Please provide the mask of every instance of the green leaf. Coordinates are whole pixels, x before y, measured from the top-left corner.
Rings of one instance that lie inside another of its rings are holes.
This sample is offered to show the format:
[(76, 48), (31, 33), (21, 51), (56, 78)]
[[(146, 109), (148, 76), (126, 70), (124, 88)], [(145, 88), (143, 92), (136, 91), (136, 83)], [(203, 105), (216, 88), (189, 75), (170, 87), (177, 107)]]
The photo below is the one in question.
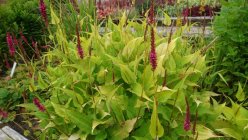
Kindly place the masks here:
[(244, 101), (245, 99), (245, 94), (242, 87), (240, 83), (239, 82), (238, 89), (238, 90), (236, 94), (236, 98), (240, 101)]
[(118, 122), (121, 123), (125, 121), (125, 120), (122, 110), (121, 106), (122, 106), (120, 101), (116, 99), (113, 99), (110, 101), (110, 105), (113, 112)]
[(119, 26), (122, 27), (126, 24), (127, 16), (126, 17), (126, 12), (123, 12), (123, 14), (120, 20)]
[(127, 65), (125, 65), (119, 64), (120, 69), (121, 71), (121, 75), (123, 79), (126, 83), (131, 84), (136, 82), (136, 78), (137, 78), (135, 74), (134, 75), (134, 71), (133, 73)]
[(4, 88), (0, 88), (0, 99), (3, 99), (7, 97), (9, 93), (8, 94), (8, 90)]
[(29, 136), (30, 135), (30, 131), (28, 130), (26, 130), (22, 133), (24, 133), (24, 136)]
[(240, 134), (241, 133), (239, 133), (235, 130), (231, 128), (224, 128), (220, 129), (215, 129), (220, 132), (226, 136), (234, 138), (237, 140), (242, 140), (242, 138)]
[(35, 111), (37, 110), (37, 108), (33, 103), (30, 103), (26, 104), (20, 104), (16, 106), (23, 107), (28, 110)]
[(163, 136), (164, 134), (164, 130), (161, 124), (160, 123), (158, 116), (157, 110), (156, 99), (154, 102), (153, 110), (151, 118), (151, 123), (149, 129), (150, 133), (152, 137), (153, 138), (155, 139)]
[(43, 90), (47, 88), (48, 86), (48, 85), (43, 79), (40, 72), (39, 71), (38, 78), (38, 86)]
[(227, 82), (221, 73), (218, 73), (218, 74), (220, 77), (224, 82), (227, 86), (229, 86)]
[(51, 23), (54, 24), (59, 24), (60, 22), (60, 20), (55, 13), (52, 7), (52, 5), (50, 5), (51, 17)]
[(66, 110), (66, 114), (69, 120), (84, 132), (86, 133), (90, 133), (92, 129), (92, 125), (91, 121), (92, 122), (90, 118), (84, 114), (79, 112), (79, 111), (70, 110)]
[(135, 83), (131, 85), (131, 89), (129, 89), (130, 91), (131, 92), (135, 94), (139, 97), (143, 96), (141, 97), (144, 98), (148, 100), (148, 101), (152, 101), (146, 94), (144, 90), (143, 88), (142, 90), (142, 86), (138, 83)]
[(130, 132), (133, 130), (135, 122), (136, 122), (136, 118), (133, 118), (135, 119), (125, 121), (123, 124), (124, 125), (118, 126), (113, 128), (111, 132), (111, 140), (120, 140), (124, 139), (128, 137)]
[(216, 136), (218, 135), (214, 134), (214, 132), (208, 128), (200, 124), (198, 124), (197, 126), (196, 124), (196, 129), (198, 133), (198, 139), (201, 140), (207, 140), (207, 139), (220, 137), (222, 136)]
[(122, 53), (123, 57), (130, 58), (132, 54), (135, 49), (135, 48), (140, 47), (141, 42), (143, 41), (143, 37), (137, 37), (139, 38), (135, 38), (127, 43), (127, 44), (123, 49)]
[(166, 13), (164, 11), (164, 17), (163, 24), (167, 26), (171, 25), (171, 20), (170, 16)]
[(83, 97), (79, 94), (72, 90), (63, 88), (58, 88), (61, 90), (65, 93), (74, 100), (73, 101), (73, 102), (75, 106), (80, 107), (81, 107), (81, 106), (84, 102)]
[(163, 102), (163, 103), (167, 102), (167, 100), (171, 98), (171, 97), (175, 92), (175, 91), (170, 89), (166, 87), (162, 87), (164, 88), (156, 93), (158, 101), (159, 102)]
[(66, 111), (64, 107), (64, 106), (57, 104), (56, 104), (52, 102), (51, 103), (54, 109), (56, 114), (61, 117), (64, 118), (66, 118)]
[(146, 66), (146, 67), (142, 75), (142, 79), (143, 85), (144, 90), (146, 91), (153, 87), (155, 85), (155, 81), (154, 81), (152, 69), (150, 65)]
[(112, 85), (103, 85), (105, 86), (100, 86), (98, 87), (100, 91), (100, 93), (107, 97), (109, 101), (111, 99), (117, 91), (120, 86)]

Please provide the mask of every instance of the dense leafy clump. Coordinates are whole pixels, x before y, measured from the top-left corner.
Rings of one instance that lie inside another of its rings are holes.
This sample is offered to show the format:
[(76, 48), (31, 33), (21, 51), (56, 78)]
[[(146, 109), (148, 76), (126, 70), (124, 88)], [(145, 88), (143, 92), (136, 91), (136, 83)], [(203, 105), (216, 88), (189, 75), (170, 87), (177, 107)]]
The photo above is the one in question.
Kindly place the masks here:
[[(43, 31), (44, 24), (41, 18), (40, 19), (40, 14), (38, 6), (38, 1), (36, 0), (9, 0), (6, 4), (0, 5), (0, 20), (1, 18), (0, 27), (0, 59), (0, 68), (6, 68), (5, 65), (6, 58), (8, 58), (8, 60), (11, 65), (15, 59), (13, 56), (10, 60), (9, 56), (9, 53), (8, 46), (6, 42), (6, 38), (7, 32), (14, 36), (18, 39), (22, 37), (21, 36), (20, 31), (24, 35), (30, 44), (31, 44), (32, 40), (40, 42), (42, 39), (43, 34), (44, 36), (44, 29)], [(32, 56), (33, 52), (31, 46), (33, 45), (28, 45), (23, 42), (22, 41), (22, 45), (23, 45), (26, 52), (31, 56)], [(7, 57), (3, 57), (5, 53)], [(20, 49), (21, 48), (16, 48), (16, 50)]]
[[(83, 31), (79, 31), (71, 41), (65, 36), (66, 29), (61, 28), (61, 23), (52, 22), (51, 24), (57, 27), (55, 32), (50, 35), (50, 37), (56, 45), (52, 50), (43, 55), (43, 69), (40, 69), (38, 63), (33, 65), (35, 71), (31, 81), (29, 90), (35, 93), (36, 98), (34, 103), (19, 105), (32, 111), (31, 113), (40, 119), (40, 127), (42, 128), (41, 139), (66, 139), (70, 138), (91, 139), (111, 139), (115, 140), (124, 139), (148, 140), (156, 138), (167, 139), (184, 139), (193, 138), (204, 139), (220, 137), (216, 131), (227, 136), (240, 139), (244, 136), (241, 131), (238, 136), (232, 134), (234, 130), (230, 126), (238, 124), (238, 129), (243, 129), (248, 120), (242, 120), (243, 124), (238, 121), (231, 121), (238, 105), (234, 103), (232, 107), (228, 107), (219, 104), (210, 96), (217, 96), (216, 94), (206, 91), (201, 91), (198, 82), (207, 70), (205, 56), (201, 50), (197, 50), (188, 44), (187, 39), (181, 37), (182, 33), (187, 27), (182, 27), (172, 35), (170, 41), (159, 34), (154, 29), (154, 37), (149, 40), (148, 36), (153, 35), (149, 30), (146, 31), (146, 22), (139, 23), (127, 20), (125, 13), (116, 26), (110, 18), (106, 24), (105, 32), (100, 35), (99, 32), (100, 26), (92, 26), (92, 32), (87, 32), (88, 36), (83, 36)], [(155, 45), (153, 51), (156, 51), (157, 61), (156, 68), (152, 68), (149, 61), (150, 55), (151, 45)], [(238, 118), (247, 116), (246, 110), (240, 106), (239, 110), (241, 113), (236, 116)], [(84, 58), (80, 57), (77, 47), (79, 43), (84, 51)], [(214, 122), (226, 123), (222, 126), (217, 126)], [(54, 12), (51, 19), (59, 19)], [(81, 27), (84, 23), (79, 23)], [(155, 43), (150, 43), (152, 39)], [(228, 109), (228, 113), (224, 112)], [(36, 94), (39, 92), (43, 94)]]
[[(219, 93), (223, 93), (230, 96), (234, 99), (238, 98), (238, 101), (244, 101), (248, 94), (248, 88), (247, 84), (248, 76), (247, 78), (248, 72), (248, 38), (248, 2), (244, 0), (231, 0), (227, 2), (223, 2), (222, 8), (219, 16), (216, 16), (214, 23), (214, 33), (219, 37), (217, 43), (215, 47), (213, 67), (211, 68), (212, 72), (211, 75), (207, 81), (210, 88), (215, 91)], [(235, 98), (236, 93), (238, 93)]]

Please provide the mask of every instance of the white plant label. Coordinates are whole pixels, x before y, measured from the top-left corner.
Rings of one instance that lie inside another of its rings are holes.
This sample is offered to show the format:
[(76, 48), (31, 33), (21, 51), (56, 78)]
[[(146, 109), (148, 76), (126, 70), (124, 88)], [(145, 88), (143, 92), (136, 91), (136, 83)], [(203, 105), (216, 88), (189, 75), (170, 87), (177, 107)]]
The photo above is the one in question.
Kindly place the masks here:
[(14, 62), (11, 72), (10, 77), (12, 78), (14, 74), (16, 67), (17, 63), (15, 62)]

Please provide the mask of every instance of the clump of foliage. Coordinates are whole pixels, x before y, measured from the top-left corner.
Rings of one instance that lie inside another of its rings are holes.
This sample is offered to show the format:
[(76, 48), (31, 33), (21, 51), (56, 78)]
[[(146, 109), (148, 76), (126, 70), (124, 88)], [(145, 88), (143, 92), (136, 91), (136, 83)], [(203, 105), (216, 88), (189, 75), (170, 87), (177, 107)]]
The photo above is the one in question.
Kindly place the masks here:
[[(0, 20), (1, 18), (0, 27), (1, 27), (0, 32), (0, 67), (3, 67), (5, 63), (6, 57), (4, 57), (4, 54), (9, 55), (8, 50), (8, 46), (6, 42), (6, 36), (7, 32), (9, 32), (17, 38), (21, 38), (20, 32), (24, 33), (23, 34), (30, 43), (31, 45), (31, 38), (39, 43), (42, 39), (42, 37), (44, 34), (44, 22), (43, 24), (41, 17), (40, 19), (40, 14), (38, 6), (38, 1), (36, 0), (8, 0), (6, 4), (0, 5)], [(32, 57), (33, 52), (31, 48), (23, 42), (23, 45), (27, 53), (31, 55)], [(12, 58), (13, 61), (16, 58)]]
[(0, 80), (0, 108), (1, 110), (5, 110), (8, 114), (8, 117), (4, 118), (5, 119), (1, 121), (9, 122), (7, 121), (12, 121), (15, 119), (16, 115), (22, 113), (19, 107), (16, 106), (23, 103), (28, 103), (30, 98), (32, 95), (28, 89), (29, 89), (29, 83), (30, 83), (29, 79), (30, 75), (28, 67), (24, 66), (18, 66), (16, 70), (15, 78), (9, 79), (8, 78)]
[(221, 10), (220, 15), (215, 17), (214, 24), (214, 33), (219, 37), (214, 52), (214, 60), (212, 68), (211, 76), (208, 76), (207, 83), (209, 88), (215, 91), (215, 92), (222, 93), (231, 97), (236, 100), (236, 99), (241, 102), (245, 102), (248, 96), (248, 88), (247, 84), (248, 76), (247, 78), (248, 72), (248, 52), (247, 48), (248, 44), (248, 30), (247, 32), (248, 24), (248, 2), (245, 0), (230, 0), (227, 2), (223, 1)]
[[(147, 23), (145, 20), (142, 24), (127, 20), (125, 13), (118, 24), (114, 24), (110, 18), (105, 26), (106, 32), (101, 35), (99, 33), (99, 27), (95, 24), (91, 26), (92, 32), (86, 32), (79, 29), (84, 25), (81, 21), (75, 24), (76, 35), (72, 39), (68, 39), (65, 33), (65, 29), (61, 28), (62, 23), (51, 8), (52, 23), (51, 24), (56, 27), (56, 31), (50, 35), (54, 45), (54, 49), (43, 55), (43, 59), (44, 69), (37, 69), (34, 63), (35, 72), (30, 83), (30, 91), (35, 93), (34, 103), (19, 105), (32, 111), (31, 113), (40, 119), (40, 125), (42, 132), (39, 139), (111, 139), (115, 140), (120, 139), (134, 139), (138, 140), (159, 138), (164, 139), (205, 139), (221, 137), (223, 136), (235, 138), (240, 140), (245, 137), (247, 130), (245, 125), (248, 123), (244, 118), (248, 116), (247, 111), (241, 106), (235, 103), (228, 107), (223, 104), (218, 104), (211, 96), (218, 96), (214, 93), (206, 91), (200, 91), (198, 83), (199, 79), (203, 76), (207, 69), (206, 65), (205, 54), (200, 50), (193, 48), (186, 39), (181, 37), (182, 32), (187, 27), (182, 27), (169, 38), (165, 38), (158, 34), (147, 31), (146, 27)], [(154, 64), (152, 69), (149, 60), (149, 54), (152, 40), (156, 54), (156, 65)], [(154, 36), (149, 40), (148, 35)], [(42, 92), (42, 94), (37, 94), (37, 91)], [(83, 36), (84, 32), (89, 36)], [(233, 117), (239, 118), (233, 121)]]

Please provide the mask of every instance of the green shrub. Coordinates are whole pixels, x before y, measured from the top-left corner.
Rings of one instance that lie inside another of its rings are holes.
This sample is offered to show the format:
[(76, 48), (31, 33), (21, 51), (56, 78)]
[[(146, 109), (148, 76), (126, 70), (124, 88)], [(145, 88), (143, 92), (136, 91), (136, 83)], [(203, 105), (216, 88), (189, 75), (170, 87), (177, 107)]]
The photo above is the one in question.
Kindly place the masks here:
[[(211, 76), (208, 77), (207, 82), (209, 88), (219, 93), (223, 93), (230, 96), (234, 99), (236, 98), (240, 101), (244, 101), (248, 94), (248, 88), (247, 84), (248, 76), (248, 41), (248, 0), (230, 0), (227, 2), (223, 2), (221, 10), (220, 15), (215, 17), (214, 24), (214, 31), (215, 35), (219, 37), (218, 41), (215, 47), (214, 56), (214, 60), (212, 68)], [(237, 95), (234, 93), (238, 93)]]
[[(23, 42), (23, 47), (24, 45), (25, 50), (29, 55), (31, 58), (34, 53), (31, 48), (31, 44), (32, 44), (31, 38), (33, 38), (33, 40), (38, 41), (38, 48), (43, 43), (42, 38), (45, 34), (44, 29), (44, 24), (40, 16), (39, 7), (39, 1), (35, 0), (8, 0), (7, 4), (0, 5), (0, 20), (1, 18), (0, 27), (0, 59), (0, 68), (3, 67), (4, 63), (4, 57), (3, 53), (9, 55), (8, 48), (6, 41), (6, 33), (9, 32), (14, 34), (17, 38), (17, 39), (21, 38), (19, 33), (22, 31), (24, 35), (27, 39), (30, 44), (30, 45), (28, 45)], [(18, 61), (18, 59), (12, 57), (12, 61)]]

